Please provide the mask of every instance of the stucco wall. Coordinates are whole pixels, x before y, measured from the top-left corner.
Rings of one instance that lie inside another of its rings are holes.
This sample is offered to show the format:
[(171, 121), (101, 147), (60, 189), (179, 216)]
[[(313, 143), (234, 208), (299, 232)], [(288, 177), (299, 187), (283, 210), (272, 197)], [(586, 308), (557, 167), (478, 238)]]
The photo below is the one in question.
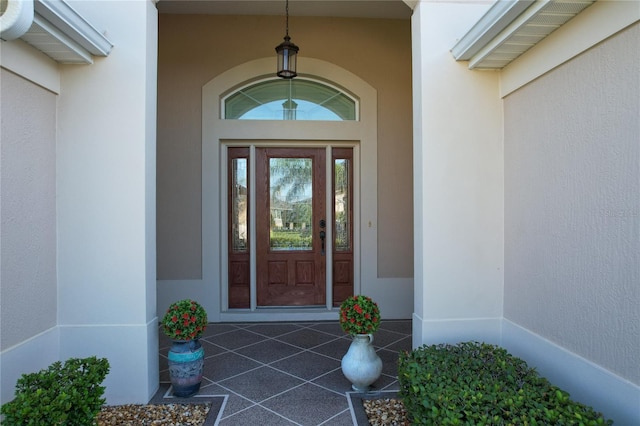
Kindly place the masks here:
[[(158, 128), (157, 226), (158, 280), (201, 279), (201, 87), (223, 71), (248, 61), (273, 55), (275, 68), (275, 46), (282, 41), (284, 26), (282, 17), (159, 15)], [(411, 277), (413, 273), (412, 187), (411, 56), (410, 21), (395, 20), (351, 19), (295, 17), (290, 19), (290, 36), (300, 48), (300, 56), (325, 60), (351, 71), (375, 87), (378, 93), (378, 242), (378, 277)]]
[(91, 66), (61, 65), (61, 92), (58, 104), (57, 181), (58, 248), (58, 290), (60, 342), (60, 358), (95, 355), (108, 358), (111, 368), (105, 381), (107, 404), (147, 403), (158, 388), (158, 332), (156, 312), (155, 239), (155, 170), (157, 10), (151, 1), (75, 1), (72, 6), (89, 22), (106, 35), (115, 46), (107, 58), (95, 58)]
[(636, 24), (505, 98), (505, 299), (504, 314), (506, 318), (635, 383), (640, 383), (640, 367), (637, 361), (637, 351), (640, 346), (640, 169), (640, 81), (637, 76), (640, 69), (640, 25)]
[(0, 209), (1, 250), (0, 323), (2, 327), (0, 334), (0, 350), (4, 350), (56, 325), (56, 191), (55, 182), (56, 166), (56, 95), (2, 68), (0, 74), (2, 103), (0, 109), (0, 159), (2, 203)]
[(449, 51), (457, 39), (481, 17), (490, 5), (483, 2), (420, 2), (413, 13), (414, 43), (414, 83), (416, 87), (414, 98), (415, 132), (414, 140), (415, 206), (415, 227), (416, 231), (413, 342), (417, 345), (467, 340), (498, 341), (502, 313), (503, 211), (503, 184), (502, 107), (498, 92), (499, 74), (494, 72), (470, 72), (465, 63), (456, 62)]

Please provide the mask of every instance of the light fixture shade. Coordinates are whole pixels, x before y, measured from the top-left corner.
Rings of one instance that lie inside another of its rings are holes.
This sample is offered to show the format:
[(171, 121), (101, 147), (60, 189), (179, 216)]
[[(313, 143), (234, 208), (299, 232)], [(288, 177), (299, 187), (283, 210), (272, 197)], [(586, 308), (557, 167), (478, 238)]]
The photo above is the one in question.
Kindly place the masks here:
[(277, 55), (277, 76), (286, 79), (291, 79), (297, 76), (297, 55), (299, 48), (290, 41), (290, 37), (286, 35), (283, 42), (275, 48)]

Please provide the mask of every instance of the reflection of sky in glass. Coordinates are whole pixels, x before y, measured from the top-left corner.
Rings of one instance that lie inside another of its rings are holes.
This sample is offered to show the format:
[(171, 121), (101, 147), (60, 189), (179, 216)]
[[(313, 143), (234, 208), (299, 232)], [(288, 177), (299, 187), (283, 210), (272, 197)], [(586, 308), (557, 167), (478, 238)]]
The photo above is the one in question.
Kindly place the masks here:
[(247, 163), (246, 159), (238, 159), (235, 163), (236, 179), (236, 183), (242, 186), (247, 187)]
[[(320, 105), (305, 100), (293, 99), (297, 106), (295, 110), (296, 120), (338, 121), (341, 121), (341, 118), (330, 110)], [(283, 100), (278, 100), (263, 104), (243, 114), (239, 119), (248, 120), (283, 120)]]

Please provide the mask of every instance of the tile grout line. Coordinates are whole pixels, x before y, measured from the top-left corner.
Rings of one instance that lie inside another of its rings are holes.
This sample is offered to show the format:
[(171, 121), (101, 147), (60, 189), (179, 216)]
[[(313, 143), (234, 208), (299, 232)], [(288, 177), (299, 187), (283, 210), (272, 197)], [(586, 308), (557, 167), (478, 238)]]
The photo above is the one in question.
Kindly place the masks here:
[(330, 421), (331, 421), (337, 417), (342, 415), (343, 413), (350, 412), (350, 405), (349, 408), (346, 409), (342, 411), (327, 419), (318, 425), (319, 426), (328, 425)]
[[(352, 422), (355, 416), (352, 402), (348, 392), (340, 392), (314, 382), (330, 375), (340, 370), (339, 366), (331, 369), (309, 379), (302, 378), (293, 373), (277, 368), (274, 364), (305, 354), (322, 357), (328, 361), (340, 361), (339, 359), (325, 353), (317, 352), (318, 348), (338, 342), (342, 339), (348, 340), (342, 335), (316, 328), (329, 322), (315, 322), (300, 324), (290, 323), (272, 323), (279, 327), (284, 325), (293, 326), (295, 329), (274, 335), (267, 335), (257, 330), (251, 330), (256, 326), (263, 326), (266, 332), (270, 324), (261, 323), (243, 324), (228, 324), (234, 328), (217, 334), (213, 334), (202, 339), (208, 344), (223, 351), (205, 359), (214, 361), (216, 357), (226, 354), (241, 357), (257, 365), (242, 372), (225, 378), (220, 381), (216, 381), (204, 376), (208, 384), (203, 389), (212, 386), (216, 386), (232, 395), (250, 404), (250, 405), (228, 415), (223, 412), (228, 409), (227, 396), (218, 414), (217, 424), (222, 420), (227, 420), (239, 414), (258, 407), (296, 425), (301, 425), (285, 415), (263, 405), (265, 403), (303, 386), (309, 385), (347, 399), (348, 408), (344, 409), (321, 421), (318, 425), (328, 425), (335, 419), (350, 412)], [(275, 372), (286, 375), (301, 382), (257, 402), (238, 392), (226, 386), (223, 382), (231, 383), (240, 376), (254, 372), (264, 367), (269, 368)], [(266, 342), (273, 342), (285, 345), (295, 350), (295, 352), (269, 361), (260, 361), (251, 356), (237, 352)], [(215, 343), (216, 337), (225, 335), (233, 340), (232, 334), (244, 331), (262, 339), (261, 340), (231, 349)], [(296, 345), (302, 340), (293, 338), (291, 343), (280, 339), (305, 331), (311, 331), (331, 338), (327, 341), (308, 347)], [(401, 344), (403, 340), (411, 337), (411, 333), (407, 334), (400, 331), (379, 328), (387, 333), (385, 337), (394, 339), (384, 346), (378, 346), (376, 352), (382, 351), (399, 352), (400, 350), (390, 349), (394, 345)], [(393, 375), (384, 373), (380, 375), (392, 380), (374, 392), (399, 392), (390, 388), (398, 386), (397, 374)], [(161, 357), (167, 358), (160, 353)]]

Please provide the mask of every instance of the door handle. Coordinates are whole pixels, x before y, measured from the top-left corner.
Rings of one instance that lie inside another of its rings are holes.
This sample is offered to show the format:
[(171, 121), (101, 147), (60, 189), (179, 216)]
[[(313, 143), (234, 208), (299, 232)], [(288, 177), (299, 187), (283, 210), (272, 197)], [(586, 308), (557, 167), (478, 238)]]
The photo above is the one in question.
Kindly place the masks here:
[(321, 253), (324, 257), (325, 253), (325, 239), (326, 235), (325, 231), (320, 231), (319, 236), (320, 234), (321, 244)]
[(320, 229), (321, 229), (319, 234), (321, 241), (321, 255), (324, 256), (325, 254), (325, 241), (326, 233), (324, 230), (326, 226), (326, 221), (322, 218), (319, 223)]

